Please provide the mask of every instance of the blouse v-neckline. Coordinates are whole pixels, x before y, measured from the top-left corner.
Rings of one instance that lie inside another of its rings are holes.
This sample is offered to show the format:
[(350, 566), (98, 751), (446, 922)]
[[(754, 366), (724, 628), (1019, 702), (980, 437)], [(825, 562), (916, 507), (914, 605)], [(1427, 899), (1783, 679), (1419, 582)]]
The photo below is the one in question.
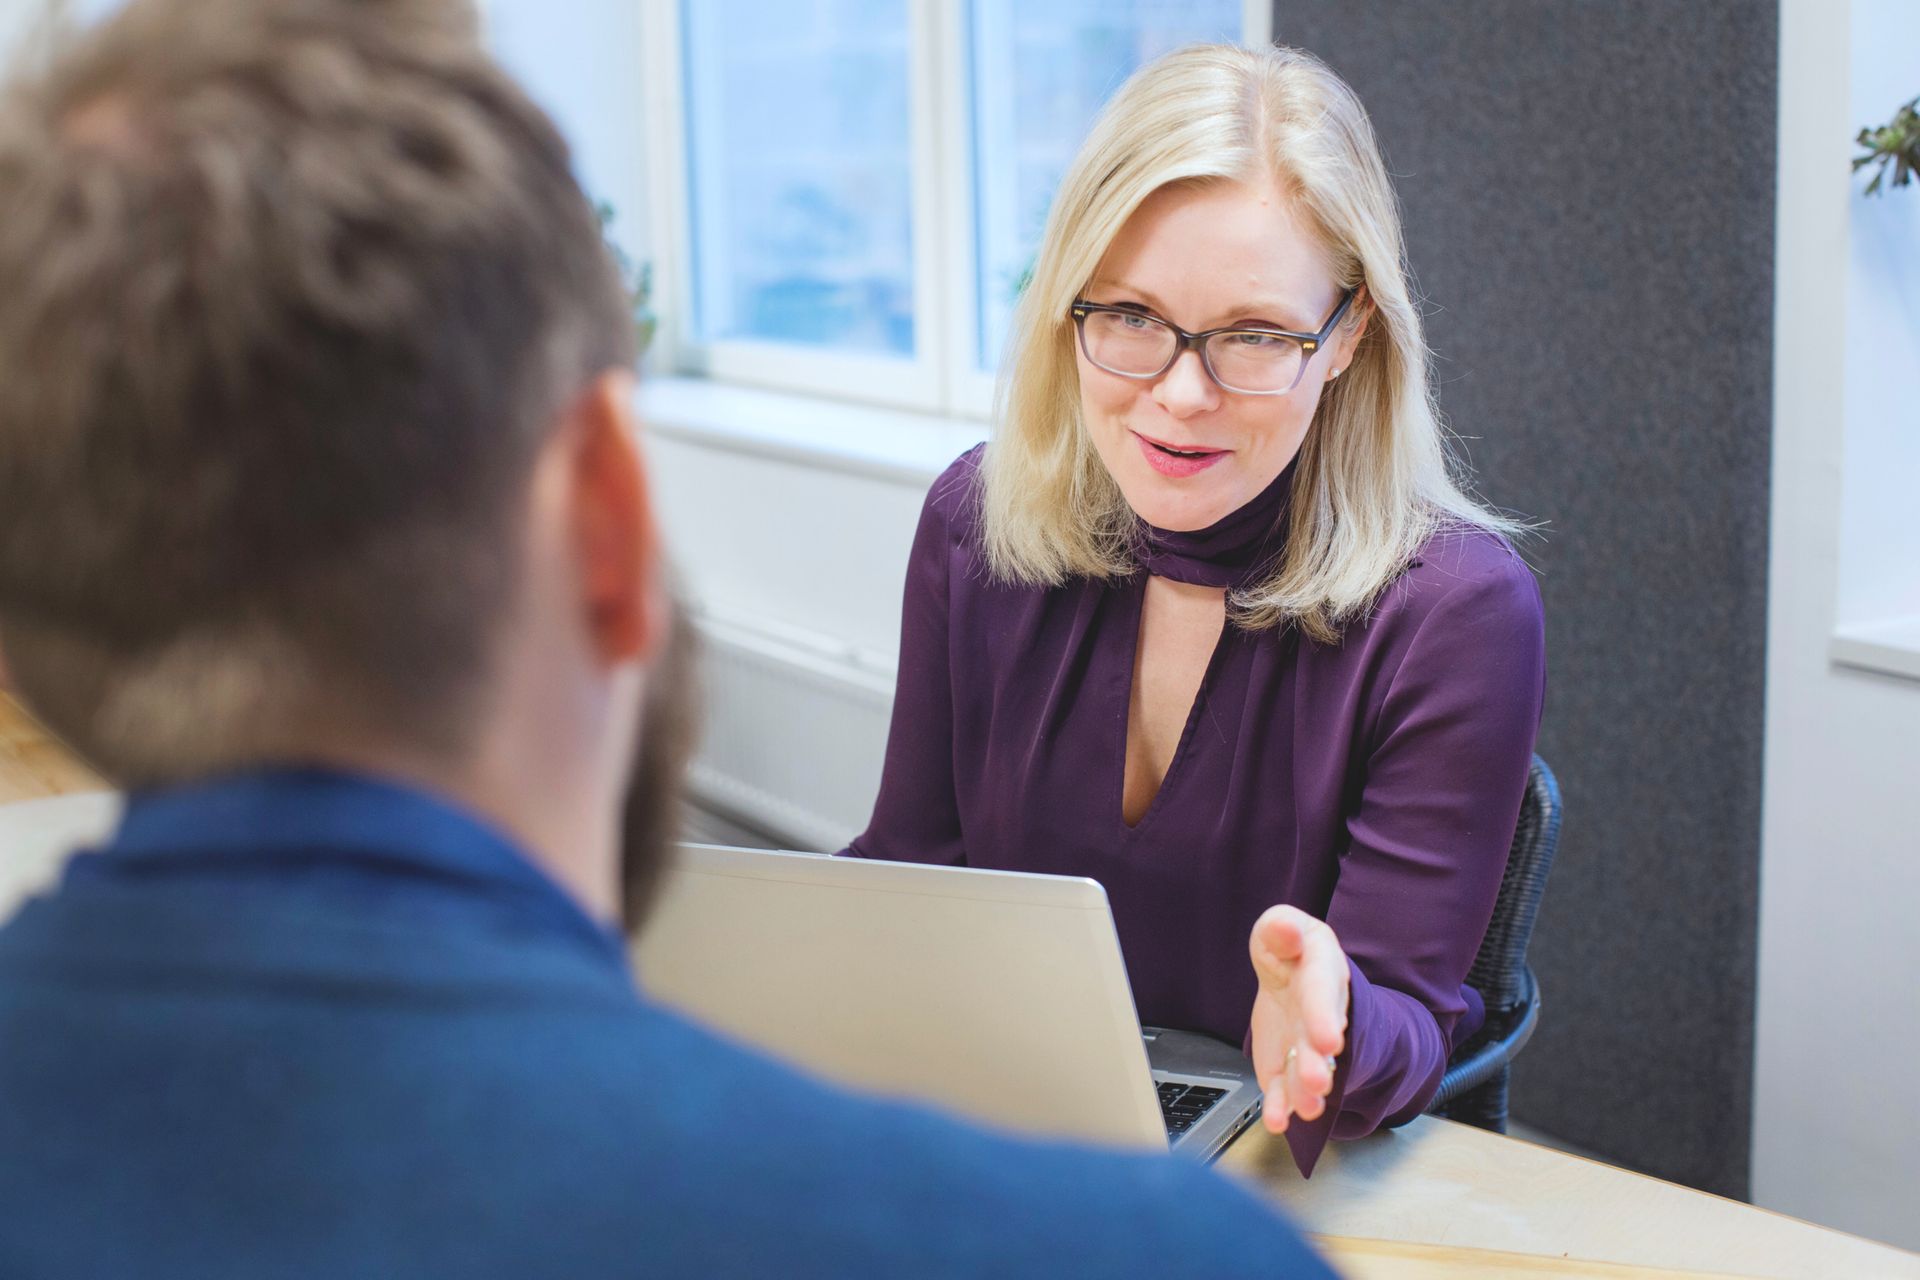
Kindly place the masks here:
[[(1140, 521), (1135, 547), (1142, 569), (1128, 580), (1129, 625), (1116, 629), (1129, 646), (1120, 657), (1122, 708), (1116, 766), (1109, 771), (1116, 783), (1109, 810), (1127, 836), (1135, 836), (1148, 828), (1178, 780), (1234, 628), (1230, 610), (1232, 592), (1250, 585), (1269, 572), (1285, 544), (1293, 475), (1291, 461), (1265, 490), (1212, 525), (1197, 531), (1168, 531)], [(1183, 583), (1225, 589), (1228, 609), (1186, 713), (1179, 739), (1147, 805), (1133, 823), (1126, 819), (1126, 791), (1133, 726), (1133, 701), (1149, 580), (1156, 576)]]
[(1143, 833), (1166, 803), (1166, 797), (1181, 776), (1183, 763), (1192, 753), (1190, 745), (1208, 702), (1209, 694), (1230, 641), (1233, 625), (1230, 617), (1224, 617), (1195, 692), (1187, 708), (1180, 736), (1148, 803), (1135, 822), (1126, 819), (1126, 790), (1132, 730), (1132, 703), (1136, 658), (1145, 616), (1146, 594), (1150, 575), (1143, 572), (1130, 579), (1130, 626), (1116, 629), (1133, 644), (1127, 652), (1121, 683), (1123, 702), (1116, 760), (1110, 764), (1109, 776), (1117, 779), (1109, 809), (1125, 835), (1131, 837)]

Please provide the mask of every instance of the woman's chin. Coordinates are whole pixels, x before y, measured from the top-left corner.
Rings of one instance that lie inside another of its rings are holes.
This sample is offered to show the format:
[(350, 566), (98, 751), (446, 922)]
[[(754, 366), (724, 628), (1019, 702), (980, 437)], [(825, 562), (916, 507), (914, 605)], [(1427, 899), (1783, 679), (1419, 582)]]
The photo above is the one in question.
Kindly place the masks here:
[[(1230, 513), (1231, 509), (1216, 489), (1200, 492), (1189, 489), (1169, 491), (1169, 482), (1156, 476), (1123, 488), (1123, 492), (1135, 514), (1151, 526), (1170, 532), (1191, 532), (1206, 529)], [(1191, 485), (1191, 480), (1172, 483)]]
[(1229, 512), (1219, 507), (1219, 503), (1191, 503), (1187, 501), (1168, 502), (1162, 501), (1127, 502), (1139, 518), (1168, 533), (1192, 533), (1217, 523)]

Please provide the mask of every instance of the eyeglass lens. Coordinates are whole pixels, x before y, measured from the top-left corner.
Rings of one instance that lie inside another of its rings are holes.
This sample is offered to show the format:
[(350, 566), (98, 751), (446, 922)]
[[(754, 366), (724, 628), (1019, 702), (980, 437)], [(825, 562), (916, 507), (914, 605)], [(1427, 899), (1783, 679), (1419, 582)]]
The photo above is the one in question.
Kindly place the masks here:
[[(1087, 356), (1094, 363), (1115, 373), (1141, 377), (1157, 375), (1170, 364), (1180, 342), (1175, 330), (1151, 317), (1113, 312), (1090, 312), (1084, 318), (1082, 330)], [(1205, 359), (1219, 383), (1230, 389), (1258, 393), (1284, 390), (1293, 386), (1304, 354), (1299, 343), (1290, 338), (1253, 332), (1229, 332), (1212, 335), (1204, 344)]]

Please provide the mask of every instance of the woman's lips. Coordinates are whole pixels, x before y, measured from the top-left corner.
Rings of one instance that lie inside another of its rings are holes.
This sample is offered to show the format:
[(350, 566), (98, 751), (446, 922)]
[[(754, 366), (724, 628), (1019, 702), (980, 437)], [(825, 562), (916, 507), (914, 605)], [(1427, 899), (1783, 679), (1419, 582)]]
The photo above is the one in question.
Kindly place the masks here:
[(1232, 451), (1203, 448), (1181, 449), (1133, 432), (1147, 463), (1159, 473), (1174, 478), (1184, 478), (1200, 473), (1226, 457)]

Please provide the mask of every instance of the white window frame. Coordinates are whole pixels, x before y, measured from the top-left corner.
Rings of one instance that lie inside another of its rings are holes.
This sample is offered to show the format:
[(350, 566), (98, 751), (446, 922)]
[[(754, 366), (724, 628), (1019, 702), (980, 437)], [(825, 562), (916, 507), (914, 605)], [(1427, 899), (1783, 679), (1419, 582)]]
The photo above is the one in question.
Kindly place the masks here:
[[(971, 122), (968, 77), (968, 0), (909, 0), (909, 85), (915, 353), (912, 358), (871, 356), (762, 341), (728, 340), (698, 343), (690, 329), (693, 237), (688, 222), (689, 167), (684, 39), (678, 0), (644, 0), (642, 68), (648, 84), (645, 128), (655, 309), (659, 319), (653, 354), (660, 371), (805, 395), (973, 419), (991, 415), (995, 377), (976, 367), (977, 310)], [(1273, 0), (1242, 0), (1242, 41), (1257, 46), (1271, 41)]]

